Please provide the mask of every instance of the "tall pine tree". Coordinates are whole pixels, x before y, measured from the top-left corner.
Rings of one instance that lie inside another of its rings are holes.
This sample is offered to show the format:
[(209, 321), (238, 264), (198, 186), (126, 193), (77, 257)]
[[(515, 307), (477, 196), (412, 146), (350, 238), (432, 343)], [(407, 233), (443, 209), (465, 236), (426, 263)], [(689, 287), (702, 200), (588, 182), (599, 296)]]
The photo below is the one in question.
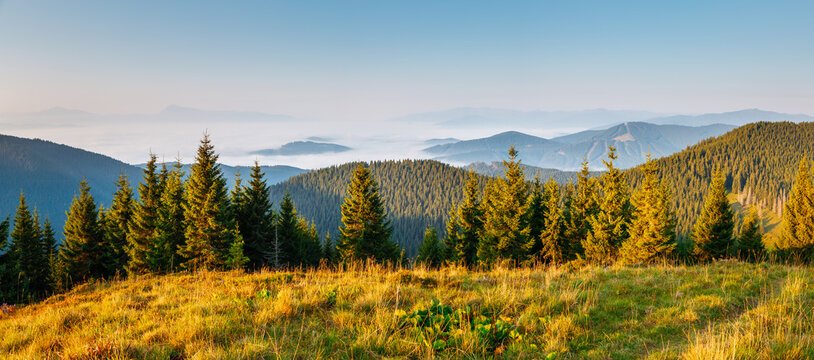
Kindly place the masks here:
[(583, 160), (581, 170), (577, 175), (577, 181), (575, 194), (568, 208), (569, 217), (566, 226), (565, 235), (570, 245), (571, 252), (575, 256), (579, 256), (584, 255), (583, 243), (585, 243), (590, 232), (591, 226), (590, 219), (598, 214), (599, 210), (598, 197), (598, 186), (597, 179), (591, 178), (587, 160)]
[(543, 197), (547, 202), (544, 204), (545, 212), (543, 213), (544, 225), (539, 236), (541, 245), (540, 254), (541, 259), (550, 263), (560, 263), (564, 261), (567, 253), (567, 244), (563, 236), (564, 226), (560, 205), (560, 198), (559, 185), (551, 178), (545, 185), (545, 193)]
[(456, 258), (463, 262), (467, 266), (474, 266), (477, 262), (477, 254), (480, 234), (483, 230), (483, 211), (479, 200), (478, 187), (478, 179), (474, 171), (468, 171), (469, 178), (465, 186), (465, 197), (459, 209), (457, 218), (458, 238), (455, 244), (454, 250)]
[(634, 212), (629, 231), (629, 236), (622, 244), (620, 252), (621, 261), (628, 264), (650, 263), (657, 259), (668, 255), (675, 247), (675, 217), (671, 209), (671, 195), (666, 185), (658, 178), (656, 166), (648, 154), (647, 161), (643, 167), (644, 179), (641, 186), (635, 193), (633, 197)]
[(741, 259), (752, 261), (760, 260), (763, 256), (765, 251), (765, 247), (762, 240), (763, 238), (763, 234), (761, 230), (757, 213), (753, 207), (747, 216), (742, 225), (738, 241), (738, 252)]
[(184, 209), (186, 228), (186, 243), (180, 250), (180, 254), (186, 259), (184, 266), (188, 269), (220, 269), (226, 267), (228, 261), (236, 256), (233, 243), (239, 240), (239, 235), (236, 222), (232, 213), (226, 182), (217, 161), (218, 157), (210, 140), (208, 134), (205, 134), (198, 149), (195, 161), (191, 168), (191, 173), (186, 184), (186, 201), (184, 205)]
[(715, 172), (705, 200), (704, 208), (695, 225), (692, 237), (694, 244), (693, 253), (698, 261), (705, 261), (726, 257), (733, 249), (734, 214), (730, 207), (725, 186), (725, 177), (721, 169)]
[(437, 267), (443, 264), (443, 249), (438, 238), (438, 234), (434, 227), (428, 227), (425, 232), (423, 240), (418, 252), (418, 255), (416, 261), (431, 267)]
[(185, 192), (182, 179), (184, 175), (181, 164), (179, 159), (174, 165), (172, 170), (167, 174), (160, 198), (160, 204), (157, 215), (157, 242), (156, 263), (163, 264), (161, 268), (169, 271), (176, 270), (183, 261), (179, 253), (185, 244), (185, 234), (186, 228), (184, 210), (185, 200), (184, 196)]
[(99, 223), (99, 216), (96, 204), (93, 197), (90, 193), (90, 187), (85, 179), (80, 184), (80, 192), (73, 200), (67, 214), (67, 218), (63, 232), (64, 240), (60, 247), (59, 258), (61, 270), (60, 283), (63, 287), (68, 287), (72, 284), (92, 278), (101, 278), (110, 273), (110, 259), (106, 257), (107, 253), (102, 229)]
[(17, 280), (18, 296), (19, 300), (34, 300), (46, 294), (49, 290), (48, 261), (42, 246), (40, 228), (38, 222), (29, 210), (22, 193), (14, 220), (14, 227), (11, 233), (13, 248), (16, 253), (17, 264), (16, 268), (17, 272), (16, 276)]
[(143, 172), (143, 178), (139, 186), (139, 201), (134, 207), (127, 235), (129, 262), (127, 268), (127, 272), (132, 275), (137, 275), (147, 273), (158, 273), (160, 268), (166, 270), (168, 264), (161, 263), (161, 246), (158, 239), (158, 214), (161, 203), (161, 178), (157, 171), (156, 154), (150, 154), (150, 158)]
[(398, 246), (391, 239), (392, 226), (389, 221), (380, 196), (378, 186), (369, 169), (361, 163), (354, 172), (352, 180), (348, 184), (346, 197), (341, 207), (342, 219), (338, 247), (343, 263), (372, 258), (379, 262), (391, 261), (395, 262), (399, 256)]
[(300, 266), (303, 262), (301, 251), (302, 247), (303, 236), (298, 225), (298, 215), (293, 201), (287, 191), (280, 205), (279, 216), (277, 220), (275, 236), (277, 240), (279, 249), (279, 260), (281, 265), (294, 266)]
[(127, 237), (132, 220), (134, 211), (134, 204), (133, 193), (126, 176), (122, 173), (116, 183), (116, 189), (110, 208), (107, 212), (106, 220), (103, 225), (110, 256), (113, 260), (113, 268), (116, 273), (124, 271), (129, 261), (129, 257), (126, 251), (128, 242)]
[(247, 187), (242, 190), (242, 199), (237, 207), (236, 216), (240, 231), (245, 243), (244, 251), (249, 260), (249, 265), (252, 269), (271, 265), (272, 243), (274, 228), (275, 216), (269, 194), (269, 190), (258, 162), (251, 168), (251, 179)]
[(590, 229), (583, 246), (587, 260), (596, 263), (608, 263), (614, 261), (617, 257), (619, 245), (628, 237), (628, 228), (632, 212), (625, 175), (613, 166), (613, 161), (617, 159), (616, 150), (613, 146), (609, 146), (608, 160), (603, 162), (608, 170), (602, 174), (601, 181), (603, 196), (599, 204), (599, 211), (589, 219)]
[(783, 249), (799, 250), (814, 243), (814, 209), (814, 204), (811, 199), (814, 199), (814, 186), (812, 183), (808, 159), (803, 159), (800, 163), (797, 174), (797, 177), (792, 189), (789, 199), (785, 204), (781, 226), (781, 238), (777, 245), (778, 248)]

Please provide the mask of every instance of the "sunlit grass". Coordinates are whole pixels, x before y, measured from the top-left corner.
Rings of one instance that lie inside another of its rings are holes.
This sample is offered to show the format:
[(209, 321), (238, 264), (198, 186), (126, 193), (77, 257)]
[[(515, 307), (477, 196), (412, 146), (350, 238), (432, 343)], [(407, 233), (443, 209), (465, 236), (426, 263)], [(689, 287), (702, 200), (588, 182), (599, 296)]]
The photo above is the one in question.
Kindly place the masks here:
[[(232, 272), (208, 272), (151, 277), (84, 285), (35, 305), (20, 307), (0, 315), (0, 353), (12, 359), (47, 358), (86, 359), (132, 358), (195, 359), (251, 359), (482, 358), (543, 359), (548, 358), (753, 359), (798, 359), (814, 357), (814, 288), (810, 283), (814, 273), (810, 268), (782, 265), (723, 262), (704, 266), (594, 267), (568, 271), (564, 268), (506, 269), (472, 272), (460, 268), (397, 270), (371, 266), (340, 272), (325, 269), (300, 272), (266, 272), (247, 274)], [(427, 329), (405, 325), (402, 315), (423, 311), (434, 299), (454, 310), (469, 311), (466, 319), (477, 317), (512, 330), (520, 336), (496, 340), (485, 327), (463, 322), (441, 336)], [(434, 345), (424, 340), (445, 340)]]

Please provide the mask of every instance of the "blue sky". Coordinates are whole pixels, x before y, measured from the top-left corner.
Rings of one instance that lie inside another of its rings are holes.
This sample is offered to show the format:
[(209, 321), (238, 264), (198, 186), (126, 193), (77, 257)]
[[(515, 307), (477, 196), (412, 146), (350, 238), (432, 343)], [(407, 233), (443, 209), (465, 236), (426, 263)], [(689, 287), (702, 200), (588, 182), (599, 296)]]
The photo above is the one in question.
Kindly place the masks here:
[(256, 111), (330, 120), (376, 120), (405, 114), (465, 106), (555, 110), (601, 108), (700, 113), (755, 108), (814, 115), (814, 1), (302, 1), (80, 1), (0, 1), (0, 112), (35, 111), (57, 106), (103, 113), (156, 112), (171, 104), (215, 110)]

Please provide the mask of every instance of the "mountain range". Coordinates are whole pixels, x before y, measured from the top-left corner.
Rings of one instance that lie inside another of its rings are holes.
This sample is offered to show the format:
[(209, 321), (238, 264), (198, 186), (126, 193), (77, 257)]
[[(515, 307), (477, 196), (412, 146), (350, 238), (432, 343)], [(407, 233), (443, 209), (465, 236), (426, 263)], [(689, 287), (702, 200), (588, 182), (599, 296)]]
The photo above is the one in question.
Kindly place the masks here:
[(507, 149), (511, 146), (515, 146), (525, 164), (537, 167), (567, 170), (578, 170), (585, 158), (592, 169), (599, 169), (603, 167), (601, 160), (606, 158), (608, 146), (616, 146), (619, 159), (616, 163), (618, 167), (627, 168), (635, 166), (644, 162), (648, 153), (656, 158), (672, 154), (703, 139), (720, 135), (736, 127), (732, 125), (719, 124), (696, 127), (676, 125), (659, 125), (641, 122), (628, 122), (602, 130), (588, 130), (569, 135), (547, 139), (514, 131), (501, 133), (490, 137), (432, 146), (423, 150), (437, 160), (461, 164), (477, 162), (493, 162), (505, 159)]
[(270, 149), (263, 149), (251, 152), (251, 154), (270, 156), (283, 156), (304, 155), (308, 155), (330, 153), (337, 153), (351, 151), (350, 147), (332, 143), (311, 141), (298, 141), (287, 143), (278, 148)]

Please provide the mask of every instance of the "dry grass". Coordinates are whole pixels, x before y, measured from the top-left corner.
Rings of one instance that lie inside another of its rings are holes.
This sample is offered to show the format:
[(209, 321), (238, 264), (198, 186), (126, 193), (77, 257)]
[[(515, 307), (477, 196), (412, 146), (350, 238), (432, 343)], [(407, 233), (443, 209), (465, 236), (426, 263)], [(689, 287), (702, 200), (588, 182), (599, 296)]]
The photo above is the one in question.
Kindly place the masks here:
[[(0, 353), (11, 359), (50, 358), (81, 359), (240, 359), (491, 358), (534, 359), (555, 358), (632, 359), (641, 358), (664, 359), (793, 359), (814, 358), (814, 287), (810, 284), (814, 271), (806, 267), (729, 262), (700, 266), (674, 266), (587, 268), (569, 272), (562, 268), (536, 269), (500, 269), (474, 273), (461, 268), (392, 270), (371, 266), (350, 271), (266, 272), (251, 274), (212, 272), (172, 275), (84, 285), (35, 305), (19, 308), (0, 314)], [(433, 298), (455, 309), (464, 309), (496, 319), (504, 317), (523, 339), (503, 342), (491, 348), (468, 326), (457, 330), (457, 343), (439, 352), (422, 340), (421, 329), (403, 327), (397, 314), (400, 309), (408, 313), (426, 306)]]

